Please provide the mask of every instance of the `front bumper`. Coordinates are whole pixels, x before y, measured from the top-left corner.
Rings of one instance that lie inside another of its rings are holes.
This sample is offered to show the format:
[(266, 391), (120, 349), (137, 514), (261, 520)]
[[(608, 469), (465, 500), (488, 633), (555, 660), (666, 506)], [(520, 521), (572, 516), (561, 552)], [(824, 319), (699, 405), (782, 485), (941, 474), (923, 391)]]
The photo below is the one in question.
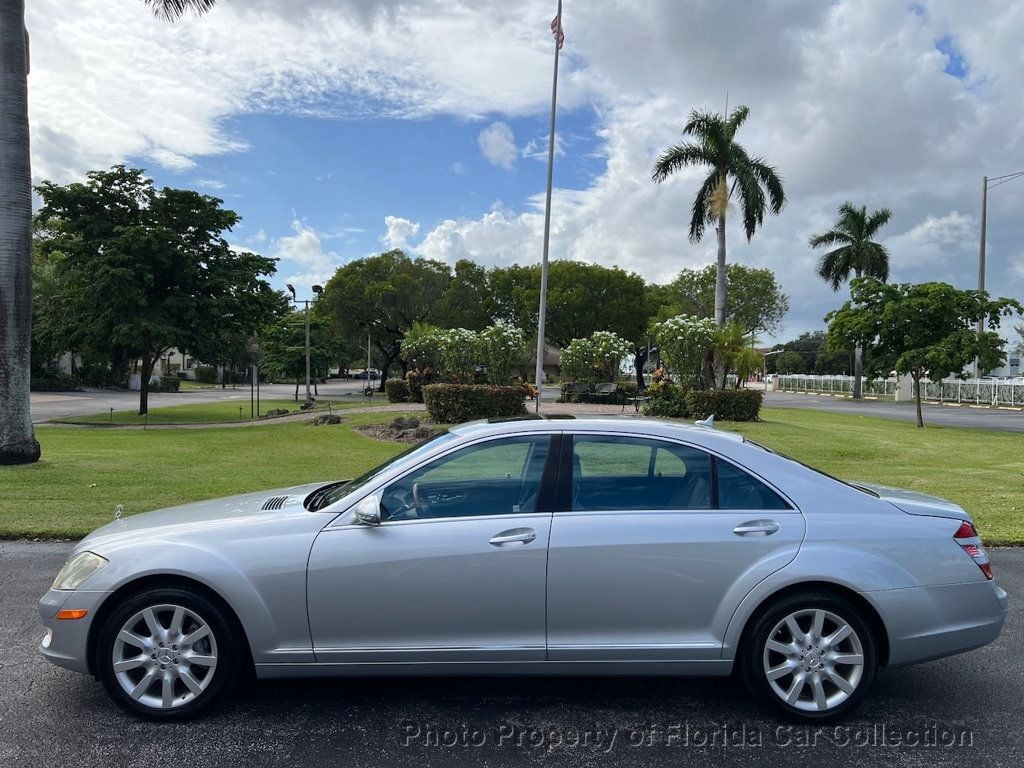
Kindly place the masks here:
[(1007, 593), (992, 580), (957, 584), (877, 591), (864, 594), (878, 609), (887, 628), (889, 641), (889, 664), (893, 666), (915, 663), (957, 654), (987, 645), (998, 638), (1006, 618), (1008, 603)]
[[(90, 629), (99, 607), (109, 592), (80, 590), (72, 591), (60, 591), (51, 589), (47, 591), (39, 601), (39, 610), (42, 623), (46, 631), (39, 647), (43, 656), (56, 665), (82, 673), (89, 673), (88, 656), (88, 641)], [(59, 610), (85, 609), (87, 613), (82, 619), (64, 620), (55, 618)]]

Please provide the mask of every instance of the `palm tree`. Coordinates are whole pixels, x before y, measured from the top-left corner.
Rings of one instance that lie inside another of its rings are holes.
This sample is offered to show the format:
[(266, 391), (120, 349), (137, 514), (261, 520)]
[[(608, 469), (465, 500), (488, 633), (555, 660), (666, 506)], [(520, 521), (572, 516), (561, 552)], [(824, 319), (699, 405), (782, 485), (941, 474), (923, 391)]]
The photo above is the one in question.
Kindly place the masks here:
[(774, 168), (758, 157), (752, 157), (735, 139), (736, 132), (749, 115), (749, 107), (739, 106), (726, 117), (717, 113), (692, 111), (682, 131), (684, 136), (694, 137), (697, 141), (685, 141), (669, 148), (660, 156), (652, 172), (653, 180), (660, 183), (676, 171), (691, 166), (707, 167), (709, 171), (693, 201), (689, 237), (694, 244), (701, 241), (707, 223), (715, 223), (718, 243), (715, 301), (715, 321), (720, 327), (725, 325), (726, 303), (726, 217), (734, 193), (738, 199), (748, 242), (762, 223), (767, 209), (778, 215), (786, 201), (781, 179)]
[[(838, 291), (843, 282), (849, 280), (852, 273), (855, 278), (872, 277), (885, 282), (889, 275), (889, 254), (886, 248), (874, 240), (878, 232), (891, 219), (892, 213), (888, 208), (879, 209), (869, 215), (865, 206), (857, 207), (849, 202), (845, 202), (838, 208), (839, 218), (832, 229), (812, 236), (809, 240), (810, 247), (839, 246), (820, 256), (817, 268), (818, 275), (829, 283), (834, 291)], [(856, 345), (854, 357), (854, 375), (853, 398), (861, 398), (862, 346)]]
[[(28, 35), (24, 20), (25, 0), (0, 0), (0, 404), (0, 465), (28, 463), (39, 460), (40, 448), (34, 436), (30, 412), (31, 265), (32, 259), (31, 236), (32, 197), (27, 88), (29, 65)], [(143, 0), (159, 15), (171, 21), (178, 19), (188, 10), (201, 14), (211, 9), (216, 0)]]

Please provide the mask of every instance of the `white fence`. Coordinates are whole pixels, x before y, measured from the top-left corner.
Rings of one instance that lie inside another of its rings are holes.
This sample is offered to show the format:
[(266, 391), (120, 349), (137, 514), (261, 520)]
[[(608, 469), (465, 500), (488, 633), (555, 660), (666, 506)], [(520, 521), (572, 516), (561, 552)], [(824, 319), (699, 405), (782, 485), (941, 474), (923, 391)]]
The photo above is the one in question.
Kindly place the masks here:
[[(776, 390), (844, 394), (852, 394), (854, 377), (838, 375), (821, 375), (788, 374), (777, 376), (775, 386)], [(897, 379), (872, 379), (862, 378), (863, 395), (895, 397), (897, 385)]]
[(939, 402), (962, 403), (995, 406), (1024, 406), (1024, 382), (999, 380), (957, 379), (946, 379), (939, 382), (922, 381), (922, 399)]

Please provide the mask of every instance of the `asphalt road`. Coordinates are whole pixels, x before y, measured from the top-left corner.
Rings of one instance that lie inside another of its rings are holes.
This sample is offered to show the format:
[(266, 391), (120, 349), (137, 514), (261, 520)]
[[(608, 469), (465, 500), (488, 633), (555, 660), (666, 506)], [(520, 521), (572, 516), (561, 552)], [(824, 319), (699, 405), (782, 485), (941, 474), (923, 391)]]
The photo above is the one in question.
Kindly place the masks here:
[(997, 578), (1011, 592), (1011, 614), (1000, 640), (987, 647), (959, 657), (882, 672), (866, 704), (849, 722), (818, 728), (792, 726), (758, 712), (741, 687), (731, 681), (653, 678), (583, 679), (399, 679), (258, 683), (238, 693), (219, 710), (199, 722), (161, 725), (134, 720), (114, 707), (95, 680), (48, 665), (35, 650), (41, 634), (35, 603), (61, 564), (70, 545), (0, 541), (0, 765), (10, 766), (158, 766), (248, 768), (252, 766), (514, 766), (525, 765), (582, 766), (798, 765), (1019, 766), (1024, 764), (1024, 656), (1021, 652), (1024, 617), (1018, 597), (1024, 590), (1024, 548), (991, 553)]
[[(838, 413), (864, 415), (909, 422), (916, 422), (916, 411), (913, 403), (896, 403), (877, 401), (856, 402), (851, 399), (837, 398), (812, 394), (798, 394), (779, 392), (767, 392), (764, 405), (772, 407), (803, 408)], [(1024, 411), (1015, 411), (961, 406), (923, 405), (923, 419), (926, 424), (959, 427), (967, 427), (1024, 433)]]
[[(139, 392), (116, 390), (88, 389), (80, 392), (36, 392), (31, 394), (31, 410), (33, 423), (40, 423), (53, 419), (107, 412), (111, 408), (117, 411), (138, 409)], [(171, 393), (149, 393), (149, 407), (154, 408), (175, 405), (203, 403), (225, 400), (234, 400), (248, 409), (250, 391), (248, 385), (239, 385), (235, 388), (219, 388)], [(356, 380), (333, 380), (318, 387), (319, 393), (318, 399), (362, 400), (361, 394), (363, 382)], [(271, 385), (265, 384), (261, 386), (261, 400), (282, 399), (293, 400), (295, 391), (294, 385)], [(373, 403), (387, 402), (385, 398), (379, 394), (374, 397)], [(304, 400), (304, 386), (300, 386), (299, 397)]]

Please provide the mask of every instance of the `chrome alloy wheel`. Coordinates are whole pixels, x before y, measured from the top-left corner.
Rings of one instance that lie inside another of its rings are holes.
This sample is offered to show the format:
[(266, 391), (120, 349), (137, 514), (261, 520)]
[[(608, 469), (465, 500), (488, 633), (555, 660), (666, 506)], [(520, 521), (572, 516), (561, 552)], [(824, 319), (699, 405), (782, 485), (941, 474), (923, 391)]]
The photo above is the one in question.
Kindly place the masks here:
[(864, 675), (864, 651), (860, 637), (848, 622), (834, 613), (820, 609), (802, 609), (791, 613), (778, 622), (769, 634), (762, 655), (763, 670), (772, 691), (786, 704), (807, 712), (827, 712), (848, 699), (856, 690)]
[(212, 682), (217, 665), (218, 652), (216, 639), (207, 622), (193, 611), (179, 605), (161, 604), (147, 607), (133, 615), (121, 626), (113, 645), (113, 671), (118, 684), (131, 698), (148, 707), (165, 710), (181, 706), (195, 700)]

